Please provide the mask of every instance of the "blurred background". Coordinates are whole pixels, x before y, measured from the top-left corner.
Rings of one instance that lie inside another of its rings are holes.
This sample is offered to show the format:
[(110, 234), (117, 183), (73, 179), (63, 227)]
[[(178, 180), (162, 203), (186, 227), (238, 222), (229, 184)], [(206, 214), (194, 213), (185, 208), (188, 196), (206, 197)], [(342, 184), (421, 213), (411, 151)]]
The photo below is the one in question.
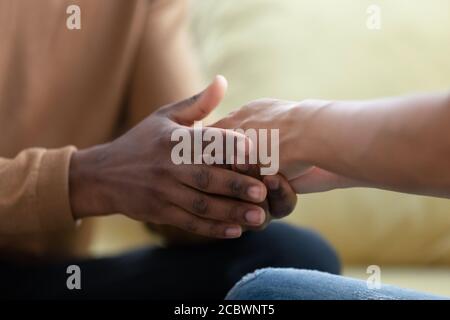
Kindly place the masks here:
[[(364, 0), (230, 0), (226, 1), (196, 0), (192, 4), (191, 26), (193, 39), (201, 68), (207, 80), (216, 74), (223, 74), (228, 78), (230, 86), (225, 102), (213, 116), (217, 118), (253, 99), (267, 97), (295, 100), (307, 98), (338, 99), (364, 99), (429, 91), (448, 90), (450, 86), (450, 0), (413, 1), (409, 0), (368, 1)], [(292, 223), (310, 227), (320, 232), (336, 247), (345, 264), (344, 275), (367, 279), (366, 269), (370, 265), (380, 265), (382, 282), (434, 293), (450, 295), (450, 201), (368, 189), (352, 189), (312, 195), (300, 196), (297, 210), (287, 219)], [(112, 217), (101, 220), (91, 252), (98, 255), (106, 255), (159, 240), (149, 236), (141, 225), (119, 217)], [(369, 15), (366, 11), (371, 4), (380, 7), (381, 29), (370, 30), (366, 24)], [(123, 244), (122, 234), (130, 240)]]

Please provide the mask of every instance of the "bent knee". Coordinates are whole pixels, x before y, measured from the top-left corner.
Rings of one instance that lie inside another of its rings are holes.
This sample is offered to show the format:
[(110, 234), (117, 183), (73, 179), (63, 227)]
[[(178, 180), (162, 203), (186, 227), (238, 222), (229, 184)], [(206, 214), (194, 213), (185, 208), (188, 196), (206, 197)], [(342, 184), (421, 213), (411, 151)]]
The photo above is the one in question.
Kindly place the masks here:
[(304, 300), (318, 298), (311, 296), (311, 292), (318, 293), (316, 286), (320, 286), (322, 276), (327, 274), (316, 271), (287, 268), (264, 268), (256, 271), (245, 276), (231, 289), (226, 297), (227, 300)]
[(398, 300), (406, 299), (410, 300), (439, 299), (449, 299), (447, 298), (382, 284), (379, 289), (370, 289), (365, 281), (334, 275), (327, 273), (309, 270), (267, 268), (258, 270), (246, 276), (233, 287), (225, 298), (229, 300), (344, 300)]

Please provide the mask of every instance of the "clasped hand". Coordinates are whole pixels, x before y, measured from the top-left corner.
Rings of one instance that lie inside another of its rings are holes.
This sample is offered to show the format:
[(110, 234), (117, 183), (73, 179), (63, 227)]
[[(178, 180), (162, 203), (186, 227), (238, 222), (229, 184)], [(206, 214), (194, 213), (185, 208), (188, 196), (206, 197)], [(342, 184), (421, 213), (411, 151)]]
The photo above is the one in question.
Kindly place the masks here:
[[(152, 224), (174, 226), (191, 233), (214, 238), (235, 238), (240, 236), (245, 229), (261, 229), (274, 217), (281, 217), (290, 213), (295, 206), (297, 199), (295, 193), (283, 175), (267, 176), (263, 180), (256, 165), (247, 166), (238, 170), (235, 166), (227, 165), (187, 164), (174, 164), (170, 156), (174, 144), (171, 140), (171, 134), (175, 129), (184, 128), (194, 136), (193, 123), (206, 117), (222, 100), (226, 89), (226, 80), (222, 77), (217, 77), (210, 86), (201, 93), (188, 99), (162, 107), (124, 135), (109, 143), (76, 152), (72, 157), (70, 175), (71, 208), (76, 219), (115, 213), (121, 213), (133, 219)], [(217, 134), (240, 134), (230, 130), (215, 128)]]

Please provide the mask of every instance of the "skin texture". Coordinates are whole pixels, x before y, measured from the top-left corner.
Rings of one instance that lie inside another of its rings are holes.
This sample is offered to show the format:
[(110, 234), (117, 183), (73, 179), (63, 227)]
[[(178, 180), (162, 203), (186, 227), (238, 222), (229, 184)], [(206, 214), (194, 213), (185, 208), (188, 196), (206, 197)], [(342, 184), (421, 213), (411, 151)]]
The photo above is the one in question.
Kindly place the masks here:
[(258, 100), (250, 103), (216, 123), (215, 127), (258, 128), (280, 128), (280, 171), (285, 175), (297, 193), (317, 192), (349, 187), (373, 187), (409, 193), (446, 197), (450, 197), (450, 103), (449, 94), (429, 94), (417, 96), (396, 98), (371, 101), (338, 101), (306, 100), (299, 103), (269, 99)]
[[(191, 233), (214, 238), (235, 238), (241, 235), (243, 228), (261, 228), (269, 221), (268, 214), (270, 207), (266, 198), (268, 189), (261, 180), (248, 174), (243, 174), (231, 168), (203, 164), (193, 165), (175, 165), (170, 158), (172, 148), (176, 142), (171, 142), (171, 133), (178, 128), (185, 128), (193, 134), (192, 124), (208, 115), (222, 101), (226, 88), (226, 80), (219, 76), (201, 93), (188, 99), (162, 107), (121, 137), (110, 143), (75, 152), (71, 160), (70, 173), (70, 195), (73, 214), (76, 219), (109, 214), (120, 212), (133, 219), (158, 225), (170, 225)], [(279, 192), (283, 196), (271, 196), (274, 208), (281, 207), (292, 211), (296, 200), (295, 194), (285, 179), (284, 181), (279, 181), (280, 188), (289, 188)], [(229, 133), (241, 139), (246, 137), (230, 131)], [(223, 136), (226, 130), (217, 129)], [(284, 180), (281, 176), (273, 179)]]

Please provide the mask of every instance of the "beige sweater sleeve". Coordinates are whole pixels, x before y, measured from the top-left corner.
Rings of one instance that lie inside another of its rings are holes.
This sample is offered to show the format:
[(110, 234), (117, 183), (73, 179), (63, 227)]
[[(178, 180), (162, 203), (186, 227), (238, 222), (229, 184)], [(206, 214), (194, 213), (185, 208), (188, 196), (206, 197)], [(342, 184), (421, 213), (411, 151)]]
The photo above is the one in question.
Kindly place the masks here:
[(75, 223), (71, 213), (68, 186), (68, 173), (71, 155), (75, 148), (70, 146), (65, 148), (50, 150), (38, 148), (27, 149), (21, 152), (13, 159), (0, 158), (0, 234), (5, 236), (10, 235), (14, 236), (24, 234), (40, 232), (50, 232), (74, 227)]

